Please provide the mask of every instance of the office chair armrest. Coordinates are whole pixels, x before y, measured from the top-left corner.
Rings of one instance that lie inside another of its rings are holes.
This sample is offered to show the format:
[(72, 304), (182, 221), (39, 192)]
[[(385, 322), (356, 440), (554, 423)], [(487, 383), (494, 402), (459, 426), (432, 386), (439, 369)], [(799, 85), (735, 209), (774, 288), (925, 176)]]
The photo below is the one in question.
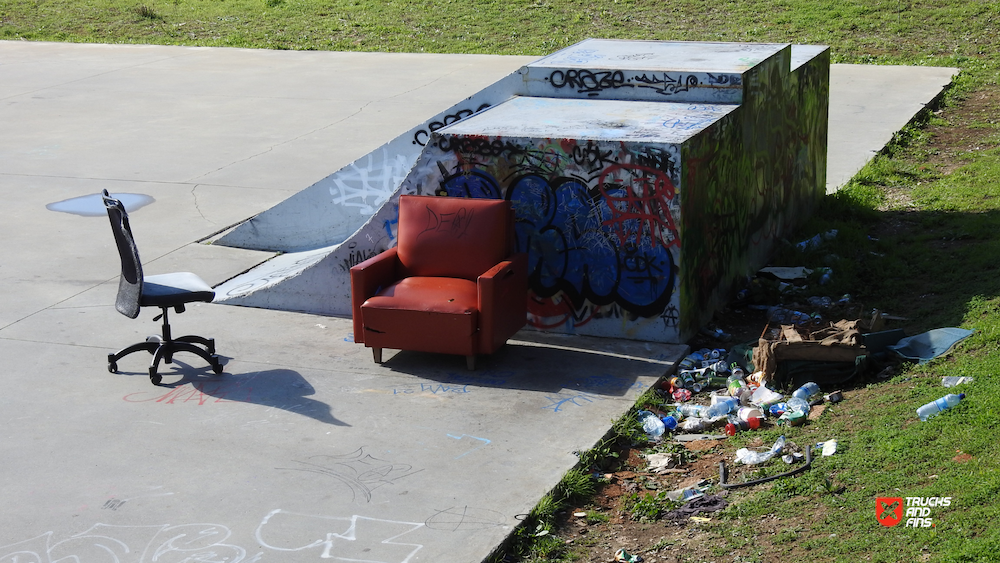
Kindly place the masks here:
[(512, 254), (509, 259), (496, 265), (478, 278), (480, 322), (479, 353), (491, 353), (504, 344), (506, 340), (526, 324), (527, 316), (527, 254)]
[(397, 281), (398, 263), (397, 248), (393, 247), (355, 266), (350, 269), (352, 313), (354, 332), (354, 342), (364, 343), (364, 329), (361, 314), (361, 306), (369, 298), (373, 296), (381, 289), (388, 286)]

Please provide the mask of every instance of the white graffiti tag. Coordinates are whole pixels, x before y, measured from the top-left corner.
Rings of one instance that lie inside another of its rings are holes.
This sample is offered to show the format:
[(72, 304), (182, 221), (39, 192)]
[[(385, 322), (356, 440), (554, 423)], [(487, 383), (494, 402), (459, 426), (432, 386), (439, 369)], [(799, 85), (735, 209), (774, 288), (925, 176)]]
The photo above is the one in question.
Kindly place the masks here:
[(253, 563), (259, 560), (262, 552), (247, 560), (246, 552), (242, 547), (224, 543), (232, 533), (227, 527), (215, 524), (202, 524), (138, 526), (127, 526), (96, 524), (86, 531), (53, 543), (53, 532), (49, 532), (28, 540), (0, 547), (0, 563), (153, 563), (199, 562), (210, 563)]
[(278, 551), (292, 552), (323, 549), (318, 557), (343, 561), (371, 563), (408, 563), (424, 545), (395, 541), (402, 536), (425, 526), (426, 524), (369, 518), (355, 515), (348, 518), (296, 513), (277, 509), (266, 515), (256, 530), (256, 538), (262, 547)]
[(380, 157), (375, 150), (367, 156), (367, 163), (362, 163), (360, 159), (343, 168), (330, 179), (335, 184), (329, 188), (334, 203), (350, 207), (357, 207), (362, 215), (371, 215), (389, 198), (402, 181), (413, 164), (413, 159), (401, 154), (391, 156), (386, 148), (382, 148)]

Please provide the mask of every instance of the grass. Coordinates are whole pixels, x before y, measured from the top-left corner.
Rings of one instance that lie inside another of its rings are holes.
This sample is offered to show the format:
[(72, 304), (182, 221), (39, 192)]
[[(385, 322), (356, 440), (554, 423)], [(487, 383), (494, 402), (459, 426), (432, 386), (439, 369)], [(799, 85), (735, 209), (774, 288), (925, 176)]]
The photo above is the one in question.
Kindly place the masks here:
[[(1000, 68), (1000, 3), (996, 0), (929, 0), (922, 2), (859, 0), (722, 0), (717, 2), (630, 0), (442, 0), (417, 2), (354, 0), (152, 0), (142, 4), (125, 0), (5, 0), (0, 6), (0, 39), (114, 43), (141, 43), (285, 49), (544, 55), (588, 37), (640, 39), (774, 42), (831, 45), (834, 62), (954, 66), (962, 71), (934, 114), (930, 112), (904, 130), (842, 191), (826, 199), (795, 241), (836, 227), (840, 235), (819, 253), (797, 255), (790, 245), (776, 252), (775, 263), (833, 267), (835, 281), (824, 290), (831, 294), (849, 293), (864, 305), (907, 316), (906, 329), (911, 333), (948, 325), (976, 329), (976, 333), (948, 357), (908, 368), (893, 379), (857, 390), (854, 399), (829, 408), (818, 423), (785, 430), (789, 439), (803, 444), (836, 436), (841, 450), (799, 477), (733, 493), (713, 530), (713, 557), (750, 561), (788, 559), (855, 561), (863, 554), (871, 561), (993, 561), (1000, 550), (1000, 529), (992, 524), (1000, 518), (1000, 459), (994, 445), (1000, 419), (1000, 279), (996, 256), (1000, 256), (1000, 107), (974, 104), (978, 96), (996, 91)], [(551, 532), (558, 515), (593, 491), (593, 479), (576, 470), (539, 503), (512, 538), (509, 551), (526, 561), (563, 560), (572, 555)], [(951, 506), (934, 510), (934, 528), (881, 527), (874, 518), (874, 498), (896, 496), (951, 496)], [(974, 376), (961, 405), (926, 422), (917, 422), (913, 409), (944, 394), (939, 379), (946, 374)], [(609, 459), (610, 441), (580, 455), (587, 469), (606, 470), (620, 460)], [(610, 440), (636, 441), (637, 427), (627, 416), (613, 425)], [(770, 538), (760, 538), (755, 523), (773, 513), (784, 523)], [(649, 549), (679, 549), (665, 538)], [(777, 436), (764, 432), (762, 439), (768, 444)]]

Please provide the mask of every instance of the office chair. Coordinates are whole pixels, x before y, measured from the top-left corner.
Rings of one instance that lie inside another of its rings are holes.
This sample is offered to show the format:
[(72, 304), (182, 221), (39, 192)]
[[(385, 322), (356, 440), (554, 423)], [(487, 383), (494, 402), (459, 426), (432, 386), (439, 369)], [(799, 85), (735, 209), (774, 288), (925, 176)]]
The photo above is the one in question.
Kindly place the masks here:
[(154, 322), (162, 318), (162, 334), (150, 336), (144, 341), (127, 347), (115, 353), (108, 354), (108, 371), (115, 374), (118, 370), (117, 361), (134, 352), (145, 351), (154, 355), (148, 371), (152, 383), (157, 386), (163, 378), (156, 372), (160, 361), (169, 364), (175, 352), (189, 352), (197, 355), (209, 363), (215, 374), (222, 374), (223, 368), (220, 358), (215, 353), (214, 339), (191, 335), (172, 338), (168, 318), (168, 309), (173, 308), (178, 314), (185, 311), (185, 304), (195, 302), (211, 302), (216, 294), (209, 285), (196, 275), (188, 272), (182, 272), (148, 276), (143, 276), (142, 267), (125, 208), (120, 201), (111, 197), (108, 191), (104, 189), (103, 198), (121, 259), (121, 274), (116, 302), (116, 308), (120, 313), (133, 319), (138, 317), (141, 307), (159, 307), (163, 313), (153, 318)]

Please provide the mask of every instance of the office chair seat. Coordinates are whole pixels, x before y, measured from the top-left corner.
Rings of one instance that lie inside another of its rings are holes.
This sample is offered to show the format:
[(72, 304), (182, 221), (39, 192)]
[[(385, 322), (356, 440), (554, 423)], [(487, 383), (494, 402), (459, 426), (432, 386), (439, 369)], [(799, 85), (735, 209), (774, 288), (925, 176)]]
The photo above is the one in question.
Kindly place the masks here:
[(145, 341), (131, 345), (115, 353), (108, 354), (108, 370), (112, 373), (117, 373), (119, 359), (135, 352), (145, 351), (153, 355), (149, 368), (149, 378), (154, 385), (163, 381), (157, 370), (160, 362), (171, 363), (175, 352), (193, 353), (208, 362), (215, 374), (221, 374), (223, 370), (221, 360), (215, 353), (214, 339), (191, 335), (173, 338), (168, 319), (168, 312), (171, 308), (178, 313), (184, 312), (186, 304), (196, 302), (211, 302), (216, 294), (211, 287), (198, 276), (189, 272), (181, 272), (147, 276), (143, 275), (141, 263), (129, 222), (128, 215), (122, 203), (104, 190), (103, 196), (121, 260), (122, 267), (116, 304), (116, 309), (125, 316), (137, 318), (141, 307), (158, 307), (162, 312), (152, 320), (162, 320), (162, 334), (148, 337)]
[(193, 302), (210, 302), (214, 299), (215, 293), (213, 289), (197, 275), (189, 272), (179, 272), (158, 275), (144, 276), (143, 281), (143, 290), (139, 306), (171, 307)]

